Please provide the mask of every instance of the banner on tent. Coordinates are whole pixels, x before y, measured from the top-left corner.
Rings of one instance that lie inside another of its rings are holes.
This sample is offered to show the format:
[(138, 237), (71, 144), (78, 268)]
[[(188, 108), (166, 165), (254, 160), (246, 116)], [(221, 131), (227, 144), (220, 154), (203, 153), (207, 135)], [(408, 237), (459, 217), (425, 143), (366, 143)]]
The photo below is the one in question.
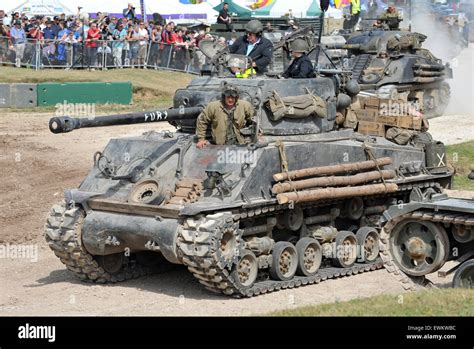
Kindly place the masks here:
[(258, 0), (256, 1), (251, 1), (251, 5), (246, 5), (253, 10), (265, 8), (264, 7), (270, 6), (274, 4), (276, 0)]
[(207, 1), (208, 0), (178, 0), (181, 2), (179, 3), (185, 4), (189, 4), (193, 5), (200, 4)]
[(64, 13), (71, 14), (72, 12), (69, 8), (63, 5), (60, 1), (50, 0), (51, 1), (44, 0), (28, 1), (21, 4), (13, 10), (27, 15), (51, 15)]

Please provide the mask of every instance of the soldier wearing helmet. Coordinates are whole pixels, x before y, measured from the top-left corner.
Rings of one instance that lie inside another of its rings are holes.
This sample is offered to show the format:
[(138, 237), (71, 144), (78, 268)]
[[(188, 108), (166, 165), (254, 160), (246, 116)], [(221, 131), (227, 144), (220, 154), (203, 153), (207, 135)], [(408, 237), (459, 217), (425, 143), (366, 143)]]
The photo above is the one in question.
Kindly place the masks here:
[[(230, 46), (230, 53), (245, 55), (253, 59), (253, 66), (258, 74), (262, 74), (267, 71), (267, 67), (270, 63), (273, 57), (273, 45), (270, 40), (266, 39), (262, 35), (264, 29), (262, 23), (258, 20), (251, 20), (245, 25), (246, 35), (239, 38)], [(233, 73), (238, 73), (235, 69), (233, 69)]]
[(382, 18), (386, 20), (386, 23), (390, 30), (398, 30), (399, 28), (399, 24), (401, 20), (402, 19), (400, 14), (396, 7), (394, 2), (390, 2), (386, 11), (382, 14)]
[(239, 99), (239, 89), (227, 83), (223, 88), (221, 100), (210, 102), (197, 118), (196, 133), (198, 140), (196, 147), (202, 149), (209, 143), (206, 139), (206, 132), (209, 125), (211, 125), (212, 140), (214, 144), (223, 145), (245, 144), (245, 140), (240, 130), (250, 124), (254, 115), (254, 109), (251, 103)]
[(314, 70), (313, 65), (307, 54), (309, 50), (309, 46), (305, 40), (301, 38), (298, 38), (290, 43), (290, 51), (293, 58), (288, 67), (282, 76), (285, 78), (312, 78), (316, 77)]

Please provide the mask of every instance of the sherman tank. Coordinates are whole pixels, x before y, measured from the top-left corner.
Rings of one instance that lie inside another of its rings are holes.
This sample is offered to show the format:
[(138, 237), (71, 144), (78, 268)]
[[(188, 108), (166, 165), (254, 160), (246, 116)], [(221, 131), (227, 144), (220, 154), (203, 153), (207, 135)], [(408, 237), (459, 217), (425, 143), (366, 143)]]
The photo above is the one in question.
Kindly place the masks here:
[[(174, 265), (184, 265), (202, 285), (211, 291), (239, 297), (248, 297), (274, 291), (322, 282), (329, 279), (382, 269), (384, 260), (378, 255), (384, 242), (379, 237), (385, 221), (383, 214), (390, 206), (407, 204), (414, 198), (430, 197), (450, 186), (453, 174), (447, 166), (444, 145), (422, 130), (412, 134), (410, 141), (402, 145), (382, 135), (364, 134), (337, 122), (359, 92), (357, 84), (341, 72), (328, 71), (313, 79), (279, 79), (275, 76), (253, 75), (247, 79), (237, 79), (228, 74), (229, 67), (248, 67), (248, 57), (229, 54), (219, 49), (214, 55), (211, 75), (196, 78), (186, 88), (175, 91), (172, 109), (88, 118), (54, 117), (49, 122), (50, 131), (60, 134), (86, 128), (143, 123), (167, 122), (176, 127), (176, 132), (148, 132), (140, 136), (112, 139), (105, 148), (93, 154), (93, 167), (78, 188), (65, 190), (63, 202), (53, 206), (46, 222), (45, 237), (50, 248), (66, 267), (84, 281), (116, 282), (164, 270)], [(222, 99), (222, 91), (229, 83), (240, 91), (240, 98), (251, 103), (256, 110), (251, 123), (240, 130), (246, 142), (242, 145), (210, 145), (203, 150), (196, 147), (196, 119), (209, 102)], [(432, 242), (432, 248), (442, 249), (445, 241), (439, 239)], [(437, 260), (430, 272), (442, 266)]]
[[(371, 271), (382, 267), (379, 251), (380, 216), (391, 205), (408, 202), (412, 192), (435, 193), (450, 185), (452, 174), (446, 166), (443, 146), (422, 132), (411, 144), (402, 146), (381, 137), (363, 135), (351, 129), (336, 129), (336, 116), (341, 93), (333, 76), (323, 76), (313, 79), (283, 80), (262, 76), (249, 79), (211, 77), (198, 77), (174, 95), (174, 107), (168, 110), (80, 119), (65, 117), (51, 118), (50, 125), (51, 132), (62, 133), (82, 128), (154, 122), (168, 122), (177, 127), (177, 132), (150, 132), (140, 136), (114, 139), (94, 155), (94, 166), (77, 189), (66, 190), (64, 203), (54, 206), (47, 220), (45, 237), (50, 247), (68, 269), (84, 280), (99, 282), (113, 282), (143, 275), (164, 265), (183, 264), (208, 289), (230, 295), (247, 296), (324, 281), (331, 278)], [(250, 101), (256, 108), (254, 123), (242, 131), (248, 143), (244, 145), (211, 145), (204, 149), (196, 149), (194, 132), (197, 115), (209, 102), (221, 98), (222, 83), (230, 83), (239, 88), (241, 98)], [(291, 100), (301, 95), (324, 100), (323, 108), (306, 116), (292, 107)], [(275, 107), (281, 101), (282, 108)]]
[(417, 105), (417, 109), (428, 118), (442, 115), (450, 100), (450, 87), (446, 80), (452, 78), (452, 69), (422, 46), (427, 37), (423, 34), (398, 30), (386, 30), (376, 28), (351, 34), (347, 39), (345, 44), (341, 44), (337, 37), (331, 41), (337, 42), (331, 47), (331, 43), (325, 46), (331, 49), (347, 49), (347, 55), (342, 60), (345, 68), (352, 71), (354, 79), (359, 82), (363, 91), (382, 99), (402, 100), (406, 103), (413, 103)]

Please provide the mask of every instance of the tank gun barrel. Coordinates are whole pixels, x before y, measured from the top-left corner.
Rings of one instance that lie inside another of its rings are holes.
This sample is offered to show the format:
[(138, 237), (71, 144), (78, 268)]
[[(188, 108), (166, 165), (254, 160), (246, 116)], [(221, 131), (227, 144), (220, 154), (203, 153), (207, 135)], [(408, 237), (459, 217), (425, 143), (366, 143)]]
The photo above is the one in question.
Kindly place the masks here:
[(402, 18), (396, 17), (380, 17), (378, 18), (363, 18), (360, 20), (365, 21), (380, 21), (384, 22), (395, 21), (402, 22), (403, 20)]
[(361, 50), (363, 46), (360, 44), (346, 44), (337, 43), (333, 44), (328, 44), (324, 45), (326, 50)]
[(280, 41), (274, 45), (274, 50), (278, 50), (286, 45), (291, 41), (297, 38), (307, 36), (312, 29), (309, 25), (305, 27), (301, 28), (283, 37), (282, 37)]
[(202, 107), (191, 107), (189, 108), (180, 108), (142, 112), (87, 118), (73, 118), (68, 116), (56, 117), (51, 118), (49, 122), (49, 128), (52, 133), (67, 133), (80, 128), (99, 127), (119, 125), (127, 125), (143, 123), (147, 123), (168, 121), (192, 119), (197, 118), (203, 109)]

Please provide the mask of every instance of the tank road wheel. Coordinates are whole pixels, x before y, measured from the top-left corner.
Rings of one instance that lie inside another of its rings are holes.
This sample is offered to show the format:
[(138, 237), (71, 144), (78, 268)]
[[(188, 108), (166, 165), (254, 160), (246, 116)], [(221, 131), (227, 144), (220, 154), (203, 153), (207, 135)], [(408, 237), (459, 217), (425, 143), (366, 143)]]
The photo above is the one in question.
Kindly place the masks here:
[(292, 279), (296, 272), (298, 264), (298, 260), (297, 253), (296, 249), (294, 245), (288, 242), (284, 241), (280, 241), (275, 244), (273, 249), (272, 256), (272, 263), (270, 269), (270, 274), (274, 280), (279, 280), (286, 281)]
[(380, 251), (380, 242), (379, 235), (376, 229), (371, 227), (362, 227), (357, 231), (356, 236), (359, 248), (360, 253), (359, 254), (361, 261), (372, 262), (377, 259)]
[(346, 217), (352, 220), (358, 220), (362, 217), (364, 210), (364, 204), (363, 200), (359, 197), (354, 197), (345, 203), (344, 210), (345, 217)]
[(258, 272), (258, 261), (254, 253), (246, 249), (239, 258), (238, 262), (234, 266), (231, 275), (237, 284), (242, 288), (251, 288), (255, 282), (257, 278)]
[(437, 91), (437, 98), (432, 97), (428, 97), (429, 101), (431, 108), (426, 111), (426, 118), (432, 118), (442, 116), (448, 105), (451, 97), (451, 91), (450, 87), (448, 83), (443, 82)]
[(298, 241), (296, 245), (296, 249), (298, 257), (298, 261), (297, 274), (303, 276), (311, 276), (317, 273), (321, 265), (322, 257), (322, 249), (319, 243), (316, 239), (306, 237)]
[(453, 281), (453, 287), (458, 288), (474, 288), (474, 260), (470, 260), (463, 263), (457, 270), (454, 276)]
[(231, 266), (235, 260), (238, 253), (238, 246), (237, 237), (234, 233), (234, 229), (230, 228), (224, 231), (222, 236), (220, 240), (220, 245), (218, 251), (220, 253), (220, 257), (223, 264), (225, 263), (226, 266)]
[(244, 254), (244, 242), (242, 238), (242, 231), (239, 227), (239, 222), (235, 221), (231, 212), (221, 212), (210, 215), (186, 219), (183, 223), (183, 228), (179, 237), (178, 244), (183, 263), (199, 282), (211, 291), (228, 295), (245, 296), (247, 290), (253, 282), (254, 260), (250, 254)]
[(390, 250), (396, 265), (405, 273), (412, 276), (424, 276), (440, 269), (444, 264), (448, 258), (449, 242), (445, 229), (440, 225), (427, 221), (422, 221), (414, 219), (407, 219), (397, 224), (392, 231), (389, 242)]
[(451, 91), (450, 87), (448, 83), (442, 83), (436, 92), (435, 96), (431, 95), (433, 90), (429, 90), (425, 93), (423, 98), (424, 100), (424, 107), (425, 115), (428, 119), (431, 118), (442, 116), (448, 105), (451, 97)]
[(287, 210), (284, 212), (283, 219), (283, 223), (286, 228), (291, 231), (296, 231), (300, 229), (303, 223), (304, 217), (303, 211), (300, 207), (296, 207), (292, 210)]
[(335, 252), (336, 256), (332, 259), (334, 264), (339, 267), (346, 268), (351, 267), (355, 262), (357, 258), (357, 239), (354, 233), (347, 231), (340, 231), (336, 237), (335, 245), (336, 249)]
[(116, 273), (120, 271), (124, 265), (125, 261), (125, 255), (122, 253), (118, 253), (116, 254), (109, 255), (103, 256), (96, 256), (95, 259), (104, 270), (109, 273)]
[(45, 238), (49, 246), (60, 260), (71, 271), (81, 279), (85, 281), (92, 281), (101, 283), (108, 282), (115, 282), (137, 277), (151, 273), (154, 269), (143, 267), (122, 254), (118, 254), (107, 256), (94, 256), (87, 252), (82, 243), (81, 232), (85, 214), (81, 208), (75, 207), (68, 210), (64, 201), (61, 205), (53, 205), (50, 215), (48, 216), (45, 228)]

